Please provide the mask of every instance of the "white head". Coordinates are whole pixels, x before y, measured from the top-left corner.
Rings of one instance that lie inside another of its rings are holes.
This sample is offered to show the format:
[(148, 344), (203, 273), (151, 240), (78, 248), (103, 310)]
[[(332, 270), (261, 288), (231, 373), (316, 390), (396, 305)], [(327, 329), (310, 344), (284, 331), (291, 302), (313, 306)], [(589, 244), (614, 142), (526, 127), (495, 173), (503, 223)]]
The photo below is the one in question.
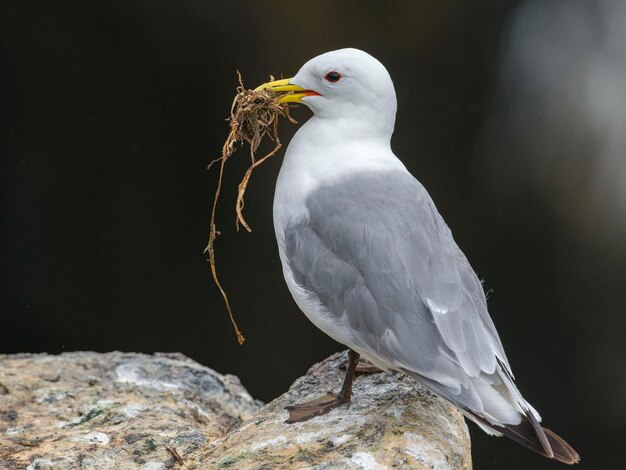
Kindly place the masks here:
[(394, 86), (387, 70), (377, 59), (359, 49), (339, 49), (318, 56), (306, 62), (293, 78), (262, 85), (279, 91), (295, 91), (281, 101), (294, 102), (302, 102), (312, 110), (316, 118), (332, 121), (336, 124), (344, 120), (350, 120), (350, 128), (356, 128), (362, 133), (382, 136), (390, 138), (394, 128), (397, 104)]

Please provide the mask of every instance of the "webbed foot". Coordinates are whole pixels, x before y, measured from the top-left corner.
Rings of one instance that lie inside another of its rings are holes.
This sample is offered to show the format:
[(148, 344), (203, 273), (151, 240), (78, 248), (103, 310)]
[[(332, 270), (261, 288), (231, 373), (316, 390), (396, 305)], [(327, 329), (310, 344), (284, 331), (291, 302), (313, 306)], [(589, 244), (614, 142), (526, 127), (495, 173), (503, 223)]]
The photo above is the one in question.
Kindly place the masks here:
[(345, 378), (340, 392), (338, 395), (330, 392), (323, 396), (307, 402), (286, 407), (289, 414), (289, 418), (285, 422), (289, 424), (305, 421), (314, 417), (322, 415), (345, 403), (350, 403), (352, 392), (352, 384), (359, 360), (359, 354), (350, 349), (348, 352), (348, 363)]
[(284, 422), (291, 424), (305, 421), (314, 417), (323, 415), (335, 408), (346, 403), (350, 403), (350, 397), (342, 397), (333, 393), (328, 393), (325, 395), (313, 400), (286, 407), (286, 409), (289, 413), (289, 418)]

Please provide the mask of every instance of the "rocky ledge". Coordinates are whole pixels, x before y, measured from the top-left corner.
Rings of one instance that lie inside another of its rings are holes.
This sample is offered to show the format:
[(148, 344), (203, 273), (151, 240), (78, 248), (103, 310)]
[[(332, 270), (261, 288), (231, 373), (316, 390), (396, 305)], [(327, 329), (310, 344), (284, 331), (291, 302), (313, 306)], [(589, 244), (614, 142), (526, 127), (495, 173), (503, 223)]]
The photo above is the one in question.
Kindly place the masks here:
[(353, 403), (303, 423), (285, 424), (287, 405), (309, 400), (340, 386), (345, 368), (346, 353), (337, 354), (314, 366), (284, 394), (266, 405), (252, 398), (234, 376), (220, 374), (180, 354), (155, 354), (74, 352), (57, 355), (36, 354), (0, 355), (0, 469), (56, 470), (73, 469), (269, 469), (471, 469), (470, 441), (463, 418), (455, 408), (424, 390), (409, 379), (397, 374), (379, 373), (359, 374), (354, 384)]

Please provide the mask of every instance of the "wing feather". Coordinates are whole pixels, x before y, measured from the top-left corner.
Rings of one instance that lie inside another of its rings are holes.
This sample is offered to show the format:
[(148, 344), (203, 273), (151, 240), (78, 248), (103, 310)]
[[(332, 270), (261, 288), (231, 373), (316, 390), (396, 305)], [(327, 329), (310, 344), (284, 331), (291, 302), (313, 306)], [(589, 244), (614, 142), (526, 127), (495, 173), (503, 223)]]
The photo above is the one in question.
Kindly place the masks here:
[(407, 172), (394, 171), (386, 173), (364, 173), (334, 184), (320, 187), (307, 197), (308, 218), (285, 226), (285, 258), (297, 283), (306, 291), (317, 298), (336, 320), (353, 333), (355, 344), (398, 369), (405, 370), (424, 378), (424, 383), (439, 386), (439, 393), (472, 410), (483, 412), (482, 396), (492, 403), (491, 412), (501, 418), (512, 419), (500, 396), (490, 388), (488, 377), (511, 372), (500, 340), (487, 311), (485, 296), (481, 284), (423, 186)]

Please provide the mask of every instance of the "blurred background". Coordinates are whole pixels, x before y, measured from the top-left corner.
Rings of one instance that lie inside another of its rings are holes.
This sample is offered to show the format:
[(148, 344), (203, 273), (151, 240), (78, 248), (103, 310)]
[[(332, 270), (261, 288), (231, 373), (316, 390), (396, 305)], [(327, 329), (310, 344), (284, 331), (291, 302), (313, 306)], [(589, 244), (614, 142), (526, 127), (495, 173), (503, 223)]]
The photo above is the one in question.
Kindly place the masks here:
[[(246, 212), (253, 234), (234, 230), (234, 204), (237, 184), (249, 162), (244, 151), (230, 160), (217, 221), (222, 234), (216, 245), (218, 267), (247, 343), (238, 346), (203, 251), (208, 238), (210, 207), (218, 173), (205, 171), (207, 164), (221, 152), (238, 68), (250, 88), (267, 80), (269, 75), (291, 77), (306, 60), (322, 52), (352, 46), (369, 51), (386, 65), (395, 82), (400, 107), (392, 146), (413, 174), (425, 185), (489, 292), (490, 310), (523, 393), (543, 415), (545, 424), (565, 437), (582, 455), (581, 468), (620, 468), (626, 413), (625, 337), (626, 289), (626, 2), (594, 0), (439, 2), (215, 2), (195, 1), (7, 2), (0, 4), (0, 208), (1, 214), (0, 353), (88, 350), (179, 351), (221, 372), (238, 375), (252, 395), (267, 402), (287, 389), (311, 364), (342, 348), (318, 330), (300, 313), (283, 282), (271, 220), (273, 190), (281, 156), (256, 171), (247, 193)], [(471, 424), (475, 468), (539, 469), (559, 466), (504, 439), (489, 438)], [(280, 130), (285, 143), (297, 128), (284, 120)], [(302, 123), (311, 113), (300, 108), (293, 113)]]

